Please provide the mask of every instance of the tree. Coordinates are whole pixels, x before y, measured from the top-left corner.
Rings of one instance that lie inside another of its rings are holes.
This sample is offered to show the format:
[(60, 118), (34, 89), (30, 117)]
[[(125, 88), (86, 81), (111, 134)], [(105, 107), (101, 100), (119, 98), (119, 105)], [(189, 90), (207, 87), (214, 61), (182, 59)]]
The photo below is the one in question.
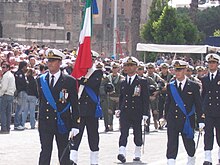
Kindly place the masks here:
[(215, 30), (215, 29), (219, 29), (220, 25), (220, 6), (216, 7), (208, 8), (202, 11), (200, 11), (197, 13), (196, 24), (199, 30), (199, 31), (203, 32), (206, 36), (212, 36)]
[(132, 56), (136, 56), (137, 58), (138, 54), (136, 52), (136, 46), (137, 44), (140, 40), (140, 23), (141, 7), (141, 0), (133, 0), (132, 7), (133, 5), (132, 9), (131, 22), (131, 36), (132, 48), (131, 52), (132, 50)]
[(148, 42), (153, 43), (154, 41), (154, 37), (152, 35), (154, 31), (153, 26), (153, 22), (157, 20), (160, 16), (163, 10), (164, 6), (162, 4), (161, 0), (153, 0), (152, 3), (151, 7), (150, 8), (149, 19), (147, 23), (143, 25), (142, 29), (141, 30), (141, 35), (142, 39), (143, 39)]
[[(146, 25), (142, 30), (142, 37), (145, 39), (151, 39), (151, 42), (162, 44), (194, 44), (198, 42), (199, 38), (199, 32), (197, 28), (192, 22), (188, 14), (178, 14), (176, 10), (176, 9), (173, 8), (166, 5), (163, 10), (162, 13), (157, 20), (152, 21), (151, 23), (150, 21), (146, 23), (150, 25)], [(150, 35), (148, 35), (149, 33), (148, 32), (150, 31)], [(146, 35), (148, 36), (143, 36)]]

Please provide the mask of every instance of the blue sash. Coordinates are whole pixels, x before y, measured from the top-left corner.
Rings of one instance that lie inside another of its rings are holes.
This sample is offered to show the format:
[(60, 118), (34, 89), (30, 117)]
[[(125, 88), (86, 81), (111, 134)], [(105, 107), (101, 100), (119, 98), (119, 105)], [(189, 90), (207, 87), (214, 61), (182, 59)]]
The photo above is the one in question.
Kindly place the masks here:
[(174, 86), (174, 81), (170, 83), (170, 86), (171, 92), (175, 102), (181, 110), (186, 117), (186, 120), (184, 124), (183, 133), (187, 135), (186, 136), (187, 138), (191, 138), (191, 140), (194, 136), (194, 132), (192, 128), (190, 123), (190, 119), (189, 117), (193, 115), (195, 112), (195, 107), (193, 104), (192, 109), (188, 115), (184, 105), (183, 101), (179, 94), (175, 85)]
[(64, 134), (68, 132), (67, 128), (65, 127), (65, 123), (63, 121), (61, 117), (61, 114), (67, 111), (70, 107), (70, 103), (68, 103), (66, 107), (60, 112), (58, 112), (57, 108), (56, 103), (52, 95), (47, 82), (45, 78), (46, 76), (46, 74), (42, 74), (40, 77), (41, 87), (42, 85), (42, 90), (46, 99), (54, 110), (56, 110), (57, 114), (57, 123), (58, 131), (60, 134)]
[(90, 87), (86, 86), (85, 85), (85, 89), (90, 98), (92, 99), (95, 104), (98, 104), (96, 106), (96, 110), (95, 117), (98, 118), (102, 117), (103, 116), (102, 111), (102, 109), (100, 103), (100, 97), (95, 94), (95, 93)]

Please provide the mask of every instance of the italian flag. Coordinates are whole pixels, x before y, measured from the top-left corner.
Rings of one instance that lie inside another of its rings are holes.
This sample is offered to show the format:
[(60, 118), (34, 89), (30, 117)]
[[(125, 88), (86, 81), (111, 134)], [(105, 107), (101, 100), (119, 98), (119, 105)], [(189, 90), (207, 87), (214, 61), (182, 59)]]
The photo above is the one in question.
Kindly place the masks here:
[(80, 34), (79, 40), (79, 44), (77, 56), (74, 68), (72, 74), (73, 77), (76, 78), (76, 79), (86, 75), (88, 69), (92, 67), (92, 63), (91, 48), (91, 42), (92, 24), (92, 6), (95, 0), (86, 0), (84, 15), (83, 21)]

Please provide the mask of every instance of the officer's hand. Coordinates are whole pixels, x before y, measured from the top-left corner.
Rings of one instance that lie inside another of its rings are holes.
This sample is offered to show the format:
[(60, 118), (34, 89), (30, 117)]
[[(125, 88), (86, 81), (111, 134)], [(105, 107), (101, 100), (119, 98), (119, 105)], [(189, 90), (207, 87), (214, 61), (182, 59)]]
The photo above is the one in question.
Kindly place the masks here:
[(75, 128), (72, 128), (69, 134), (69, 139), (73, 139), (73, 137), (74, 137), (79, 133), (79, 129)]
[(115, 115), (118, 119), (120, 116), (120, 112), (122, 111), (118, 110), (115, 110)]
[(205, 124), (203, 123), (199, 123), (199, 130), (202, 131), (203, 131), (203, 130), (205, 126)]
[(145, 115), (144, 114), (142, 119), (145, 121), (147, 121), (149, 117)]

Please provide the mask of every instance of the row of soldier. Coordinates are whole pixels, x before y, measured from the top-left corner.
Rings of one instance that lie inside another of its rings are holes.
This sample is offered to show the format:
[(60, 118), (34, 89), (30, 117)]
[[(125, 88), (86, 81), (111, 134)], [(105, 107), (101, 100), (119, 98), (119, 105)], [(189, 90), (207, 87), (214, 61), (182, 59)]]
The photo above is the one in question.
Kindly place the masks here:
[[(101, 104), (103, 108), (106, 131), (113, 130), (112, 119), (112, 115), (110, 115), (110, 119), (105, 115), (114, 114), (115, 109), (120, 118), (120, 126), (121, 136), (119, 142), (119, 152), (118, 159), (122, 162), (126, 161), (125, 153), (128, 133), (127, 132), (131, 125), (134, 130), (135, 142), (136, 145), (134, 161), (141, 161), (140, 149), (142, 144), (141, 133), (141, 124), (142, 118), (147, 122), (150, 116), (149, 109), (152, 110), (154, 121), (155, 130), (162, 126), (160, 122), (158, 127), (158, 120), (164, 117), (168, 123), (168, 137), (173, 135), (172, 129), (169, 129), (169, 121), (166, 115), (173, 109), (167, 105), (166, 113), (163, 112), (166, 98), (170, 96), (169, 91), (165, 90), (171, 79), (176, 80), (178, 72), (183, 71), (182, 75), (185, 81), (185, 75), (191, 70), (181, 59), (178, 63), (173, 65), (173, 70), (168, 81), (168, 75), (164, 74), (160, 76), (155, 73), (155, 66), (151, 63), (147, 65), (147, 75), (143, 74), (144, 70), (143, 65), (139, 64), (138, 60), (132, 57), (129, 57), (122, 60), (123, 68), (123, 75), (119, 74), (119, 64), (112, 62), (112, 73), (102, 77), (102, 72), (95, 69), (103, 70), (103, 66), (101, 62), (95, 62), (96, 69), (92, 68), (89, 76), (82, 78), (78, 81), (81, 86), (89, 86), (93, 88), (95, 95), (98, 95), (100, 90)], [(98, 121), (99, 115), (95, 116), (97, 110), (96, 105), (96, 101), (92, 100), (87, 88), (83, 89), (78, 102), (77, 90), (74, 90), (76, 82), (72, 78), (68, 77), (73, 83), (71, 85), (62, 83), (65, 77), (60, 71), (64, 54), (56, 49), (49, 49), (46, 54), (48, 62), (47, 64), (49, 69), (45, 78), (50, 86), (53, 81), (52, 85), (49, 89), (56, 100), (56, 104), (62, 104), (55, 109), (47, 99), (46, 95), (42, 89), (43, 80), (38, 75), (38, 95), (40, 104), (39, 109), (39, 130), (42, 148), (39, 164), (49, 164), (52, 149), (51, 142), (55, 134), (58, 146), (60, 160), (65, 146), (68, 141), (67, 131), (71, 129), (71, 136), (75, 136), (75, 145), (71, 151), (70, 158), (76, 165), (77, 161), (77, 152), (85, 126), (89, 134), (89, 141), (91, 152), (91, 164), (98, 164), (99, 137), (98, 132)], [(217, 93), (219, 90), (218, 70), (219, 56), (215, 54), (210, 54), (207, 58), (209, 69), (215, 73), (215, 82), (212, 87), (213, 89), (206, 90), (206, 79), (210, 74), (206, 75), (201, 81), (195, 79), (200, 85), (204, 100), (203, 105), (208, 101), (209, 106), (218, 105), (218, 100), (214, 100), (212, 95), (208, 94), (214, 91)], [(217, 141), (219, 144), (219, 126), (218, 121), (219, 113), (216, 109), (216, 107), (212, 107), (213, 114), (205, 109), (203, 109), (209, 121), (205, 120), (206, 130), (205, 143), (209, 143), (205, 147), (205, 160), (204, 165), (208, 165), (212, 163), (211, 155), (213, 136), (213, 127), (216, 127), (217, 133)], [(15, 73), (15, 79), (23, 79), (27, 82), (25, 74), (27, 67), (27, 63), (20, 61), (18, 72)], [(170, 146), (175, 146), (170, 153), (169, 144), (167, 152), (168, 164), (175, 164), (176, 153), (177, 146), (172, 143)], [(185, 138), (187, 152), (189, 156), (188, 164), (195, 162), (193, 145), (189, 145), (193, 148), (187, 148), (187, 142), (192, 143), (192, 141)], [(175, 109), (174, 111), (179, 115), (175, 115), (176, 121), (181, 118), (185, 119), (187, 115), (184, 116), (181, 111)], [(199, 115), (198, 120), (201, 118), (199, 125), (200, 129), (204, 127), (204, 120), (197, 109), (196, 111)], [(66, 154), (61, 161), (61, 164), (67, 164), (68, 160), (68, 154)], [(68, 104), (70, 100), (72, 109), (67, 112), (62, 112), (62, 107), (66, 110), (65, 105), (69, 110)], [(165, 69), (167, 73), (168, 67), (166, 64), (161, 64), (161, 74)], [(67, 130), (57, 124), (57, 121), (62, 122), (63, 119)], [(64, 115), (68, 120), (61, 118), (62, 114), (57, 115), (57, 111), (68, 114)], [(187, 91), (189, 96), (193, 96), (197, 91)], [(107, 105), (103, 105), (106, 98), (102, 98), (102, 90), (104, 90), (103, 96), (107, 98)], [(161, 107), (162, 111), (159, 111), (158, 104), (161, 100), (163, 103)], [(22, 89), (17, 93), (23, 96)], [(19, 113), (24, 112), (20, 106)], [(116, 81), (121, 83), (117, 88)], [(10, 125), (8, 129), (1, 132), (10, 131)], [(67, 117), (71, 112), (72, 118)], [(181, 119), (180, 129), (183, 127)], [(182, 128), (176, 132), (182, 132)], [(206, 105), (207, 110), (211, 109)], [(5, 67), (4, 62), (1, 67)], [(215, 67), (211, 66), (214, 62)], [(53, 74), (54, 73), (54, 79), (52, 82)], [(201, 105), (198, 109), (202, 110)], [(52, 89), (57, 86), (58, 89)], [(19, 85), (18, 88), (24, 87)], [(113, 90), (111, 85), (108, 82), (113, 85)], [(197, 99), (201, 96), (196, 97)]]

